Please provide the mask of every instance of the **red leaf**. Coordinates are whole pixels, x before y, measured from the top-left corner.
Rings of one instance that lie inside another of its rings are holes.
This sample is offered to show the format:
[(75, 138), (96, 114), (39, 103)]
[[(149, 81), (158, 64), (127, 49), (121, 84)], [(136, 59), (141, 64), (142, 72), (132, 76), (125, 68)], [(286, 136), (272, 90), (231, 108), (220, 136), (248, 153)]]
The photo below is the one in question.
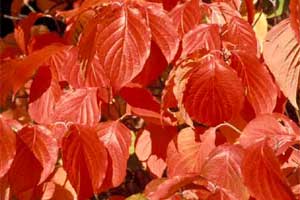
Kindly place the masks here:
[(162, 118), (161, 114), (158, 112), (156, 112), (151, 110), (135, 107), (129, 107), (131, 113), (142, 118), (146, 123), (150, 123), (158, 125), (171, 125), (171, 123), (167, 120), (169, 119)]
[(153, 41), (158, 45), (167, 61), (169, 63), (172, 61), (176, 54), (178, 49), (179, 43), (179, 38), (176, 30), (171, 19), (163, 9), (162, 7), (157, 5), (157, 4), (152, 3), (148, 3), (146, 4), (147, 12), (147, 17), (149, 20), (149, 26), (151, 30), (151, 33)]
[(5, 176), (1, 178), (0, 179), (0, 199), (3, 200), (11, 200), (12, 198), (12, 193), (11, 189), (9, 185), (8, 178), (7, 174), (6, 176)]
[(298, 0), (291, 0), (289, 4), (290, 14), (290, 16), (291, 26), (296, 36), (299, 43), (300, 43), (300, 28), (299, 30), (300, 24), (300, 1)]
[(71, 10), (63, 11), (59, 11), (59, 15), (61, 15), (65, 17), (70, 19), (71, 18), (78, 17), (85, 11), (91, 8), (95, 7), (100, 6), (100, 5), (108, 2), (107, 0), (86, 0), (82, 2), (80, 2), (81, 4), (79, 8)]
[[(97, 87), (101, 93), (101, 97), (105, 102), (109, 102), (112, 98), (111, 96), (112, 96), (110, 88), (110, 81), (106, 75), (103, 67), (100, 63), (96, 55), (87, 71), (86, 70), (86, 75), (85, 79), (80, 70), (79, 65), (77, 65), (73, 66), (78, 68), (72, 68), (72, 69), (71, 73), (67, 72), (69, 77), (70, 82), (71, 86), (72, 84), (76, 87)], [(76, 79), (77, 77), (77, 83), (76, 81), (75, 83)]]
[(186, 186), (186, 185), (190, 184), (194, 181), (201, 179), (202, 178), (198, 175), (194, 174), (188, 174), (190, 175), (176, 176), (166, 180), (157, 187), (155, 191), (151, 192), (148, 193), (147, 197), (151, 200), (157, 200), (166, 199), (171, 196), (182, 187)]
[(150, 173), (151, 171), (151, 174), (157, 177), (162, 177), (167, 166), (165, 161), (166, 160), (162, 158), (154, 154), (152, 156), (151, 154), (147, 161), (147, 168), (148, 166)]
[(135, 149), (135, 153), (140, 161), (146, 161), (150, 156), (152, 152), (152, 147), (151, 132), (147, 130), (143, 130), (138, 136), (136, 140)]
[[(111, 85), (114, 91), (117, 91), (132, 80), (141, 72), (150, 52), (150, 46), (151, 38), (150, 29), (147, 25), (140, 11), (126, 4), (121, 5), (117, 3), (113, 3), (106, 7), (95, 19), (90, 22), (93, 28), (85, 29), (80, 42), (80, 54), (83, 60), (91, 60), (92, 55), (96, 52), (95, 45), (97, 46), (97, 54), (99, 57), (100, 64), (102, 65), (107, 76), (111, 82)], [(97, 30), (95, 26), (95, 25), (97, 25)], [(98, 34), (92, 34), (96, 32)]]
[(155, 81), (163, 72), (168, 66), (168, 63), (157, 44), (156, 43), (152, 41), (151, 44), (150, 56), (148, 58), (145, 64), (143, 69), (138, 75), (132, 82), (142, 84), (140, 85), (147, 86)]
[(59, 167), (53, 175), (53, 177), (47, 181), (27, 191), (17, 196), (21, 199), (24, 200), (40, 199), (38, 200), (61, 200), (59, 199), (72, 200), (77, 199), (77, 196), (69, 181), (68, 181), (66, 172), (64, 171), (62, 167)]
[(159, 179), (154, 179), (149, 182), (146, 186), (144, 190), (144, 193), (142, 193), (146, 196), (150, 196), (149, 195), (153, 194), (153, 192), (155, 192), (160, 184), (164, 183), (163, 182), (167, 180), (167, 178), (157, 178)]
[(80, 63), (78, 60), (78, 47), (71, 47), (64, 50), (58, 53), (50, 59), (51, 64), (56, 70), (56, 75), (60, 81), (67, 81), (71, 86), (75, 88), (96, 87), (98, 88), (101, 99), (107, 103), (111, 101), (112, 97), (110, 89), (110, 80), (106, 76), (105, 72), (102, 66), (99, 62), (99, 59), (96, 55), (92, 60), (89, 67), (87, 69), (85, 75), (83, 74)]
[(175, 127), (168, 126), (164, 126), (153, 124), (147, 124), (146, 128), (139, 134), (136, 140), (135, 148), (135, 152), (137, 156), (140, 161), (145, 161), (150, 172), (157, 177), (161, 177), (166, 167), (166, 163), (167, 149), (168, 145), (177, 132)]
[(74, 71), (74, 67), (76, 67), (78, 62), (78, 48), (70, 46), (65, 46), (62, 50), (55, 53), (50, 59), (48, 63), (51, 67), (51, 72), (53, 73), (53, 77), (54, 77), (60, 81), (67, 81), (71, 83), (70, 79), (67, 79), (71, 76), (74, 76), (71, 78), (76, 79), (78, 75), (77, 72), (76, 75), (72, 73)]
[(23, 52), (24, 53), (28, 53), (27, 46), (31, 37), (31, 28), (39, 17), (44, 16), (40, 13), (35, 13), (31, 12), (25, 19), (21, 20), (17, 26), (16, 27), (14, 33), (15, 38), (18, 45)]
[(13, 87), (12, 77), (14, 77), (14, 73), (16, 72), (16, 67), (18, 63), (17, 61), (13, 60), (9, 60), (5, 62), (0, 61), (2, 62), (0, 66), (0, 89), (1, 93), (0, 98), (0, 105), (2, 106), (6, 104), (7, 98), (11, 91)]
[(60, 86), (57, 80), (52, 80), (49, 87), (40, 97), (31, 103), (30, 102), (28, 111), (30, 115), (31, 118), (36, 122), (42, 124), (49, 124), (53, 122), (54, 121), (54, 117), (55, 105), (59, 99), (61, 95), (61, 91)]
[(168, 11), (169, 11), (176, 6), (176, 4), (180, 2), (179, 0), (148, 0), (148, 1), (156, 3), (161, 3), (163, 4), (163, 8)]
[(40, 182), (41, 174), (43, 170), (43, 168), (41, 164), (35, 156), (31, 150), (21, 139), (17, 137), (16, 143), (17, 147), (17, 152), (15, 158), (8, 175), (9, 175), (9, 182), (12, 188), (13, 192), (17, 195), (35, 186)]
[(238, 72), (238, 76), (241, 78), (246, 91), (246, 97), (249, 102), (252, 106), (256, 114), (267, 113), (271, 113), (274, 109), (276, 105), (277, 97), (277, 88), (273, 81), (271, 76), (269, 72), (265, 67), (258, 59), (255, 55), (250, 53), (247, 51), (232, 51), (232, 61), (231, 66)]
[(51, 182), (55, 183), (55, 191), (52, 198), (55, 200), (65, 199), (68, 200), (73, 200), (77, 198), (77, 196), (74, 190), (67, 177), (67, 175), (65, 171), (64, 171), (62, 167), (61, 167), (57, 169), (54, 175), (51, 179)]
[(78, 195), (79, 199), (83, 199), (91, 197), (94, 194), (98, 193), (101, 186), (105, 177), (108, 162), (107, 159), (107, 153), (105, 149), (104, 145), (99, 139), (96, 134), (96, 130), (85, 126), (72, 125), (67, 135), (64, 137), (62, 145), (62, 152), (63, 166), (67, 173), (69, 179), (71, 183)]
[[(189, 58), (184, 59), (179, 62), (179, 67), (175, 67), (173, 71), (171, 71), (170, 77), (172, 81), (172, 75), (174, 78), (174, 84), (173, 88), (169, 88), (174, 95), (176, 99), (176, 106), (172, 105), (168, 105), (170, 106), (174, 106), (174, 107), (170, 107), (171, 109), (167, 110), (169, 113), (169, 115), (172, 114), (177, 120), (179, 124), (185, 123), (189, 125), (191, 127), (193, 127), (193, 122), (186, 110), (183, 103), (184, 92), (186, 88), (188, 81), (189, 76), (190, 76), (192, 71), (195, 67)], [(198, 51), (191, 55), (192, 58), (200, 58), (206, 54), (207, 50), (202, 51), (202, 50), (198, 52)], [(176, 111), (177, 107), (179, 112), (171, 113), (172, 109), (172, 108)], [(169, 97), (173, 98), (172, 97), (171, 94)], [(172, 98), (170, 103), (172, 103)]]
[(273, 75), (280, 88), (284, 94), (289, 100), (294, 107), (298, 108), (296, 100), (296, 95), (297, 91), (300, 68), (299, 60), (300, 58), (300, 46), (296, 38), (290, 25), (290, 20), (283, 20), (282, 22), (272, 28), (268, 33), (265, 40), (264, 46), (263, 53), (265, 61)]
[(161, 116), (170, 118), (170, 120), (175, 122), (175, 124), (177, 124), (177, 120), (175, 117), (176, 115), (172, 112), (170, 108), (177, 108), (177, 100), (173, 91), (173, 89), (175, 86), (175, 68), (173, 68), (173, 70), (169, 73), (169, 77), (168, 78), (165, 82), (165, 86), (162, 92), (161, 101)]
[(249, 53), (250, 52), (256, 55), (258, 51), (257, 44), (258, 44), (255, 33), (252, 28), (250, 24), (241, 18), (240, 17), (236, 17), (234, 16), (229, 23), (224, 26), (223, 29), (222, 40), (226, 47), (230, 49), (240, 50), (244, 50), (248, 52)]
[(197, 26), (184, 35), (182, 41), (182, 52), (181, 57), (185, 57), (189, 54), (201, 49), (212, 50), (220, 50), (221, 48), (221, 39), (219, 33), (219, 26), (215, 24), (202, 24)]
[(23, 128), (18, 132), (18, 134), (19, 138), (23, 141), (26, 146), (31, 150), (34, 155), (42, 165), (43, 169), (40, 180), (40, 183), (44, 181), (51, 174), (54, 169), (55, 165), (57, 161), (58, 153), (58, 148), (56, 140), (53, 138), (51, 132), (46, 128), (42, 126), (37, 126), (29, 127), (31, 126), (27, 126)]
[(165, 10), (169, 11), (176, 6), (177, 3), (181, 1), (177, 0), (162, 0), (163, 6)]
[(110, 196), (108, 200), (124, 200), (127, 198), (125, 196), (117, 195), (112, 195), (114, 196)]
[[(0, 65), (0, 88), (1, 92), (3, 92), (0, 99), (0, 103), (3, 103), (11, 90), (13, 90), (14, 94), (30, 79), (38, 68), (43, 64), (48, 61), (51, 56), (65, 48), (65, 46), (59, 45), (50, 45), (35, 52), (28, 56), (23, 59), (15, 60), (11, 60)], [(13, 77), (18, 77), (17, 79)]]
[(1, 151), (0, 158), (0, 178), (1, 178), (6, 174), (10, 167), (12, 163), (16, 153), (16, 139), (15, 134), (11, 129), (7, 123), (2, 117), (0, 114), (0, 153)]
[[(33, 52), (43, 48), (52, 44), (58, 43), (65, 44), (67, 44), (66, 43), (60, 35), (56, 32), (51, 32), (47, 33), (42, 33), (38, 35), (32, 37), (30, 41), (30, 42), (27, 47), (29, 54), (30, 54)], [(55, 20), (54, 18), (53, 20)]]
[(55, 184), (51, 182), (44, 182), (44, 183), (34, 187), (18, 195), (18, 198), (24, 200), (38, 199), (43, 200), (50, 199), (53, 195), (55, 191)]
[(175, 7), (169, 14), (173, 21), (175, 26), (177, 29), (180, 36), (183, 37), (184, 34), (191, 30), (195, 27), (202, 22), (203, 14), (202, 10), (201, 12), (200, 1), (198, 0), (190, 0), (192, 1), (187, 1), (183, 4), (180, 4)]
[(221, 60), (212, 54), (208, 54), (200, 60), (191, 62), (184, 67), (190, 66), (194, 68), (191, 73), (188, 79), (188, 83), (186, 85), (186, 89), (183, 94), (183, 103), (186, 110), (193, 120), (210, 125), (215, 125), (224, 121), (228, 121), (240, 111), (243, 104), (243, 91), (242, 84), (236, 73)]
[(280, 114), (264, 114), (266, 115), (261, 115), (250, 121), (244, 129), (242, 134), (239, 140), (243, 147), (247, 148), (256, 143), (258, 143), (267, 139), (269, 147), (273, 149), (276, 153), (278, 155), (286, 151), (289, 146), (294, 144), (298, 141), (300, 141), (300, 130), (296, 124), (291, 120), (285, 116)]
[(64, 121), (82, 124), (92, 125), (96, 123), (100, 120), (101, 114), (100, 106), (97, 99), (97, 88), (86, 88), (84, 89), (78, 89), (74, 91), (71, 91), (61, 96), (60, 100), (57, 103), (55, 109), (55, 121)]
[(201, 176), (205, 177), (209, 181), (216, 185), (220, 192), (225, 194), (229, 199), (244, 200), (249, 200), (249, 195), (246, 188), (243, 183), (241, 168), (242, 161), (244, 154), (244, 152), (242, 148), (236, 146), (225, 144), (218, 147), (211, 152), (208, 159), (204, 164), (201, 171)]
[(239, 10), (240, 10), (242, 3), (242, 1), (240, 0), (212, 0), (212, 2), (225, 2), (232, 6), (234, 9)]
[[(56, 55), (58, 56), (53, 57), (51, 61), (52, 65), (56, 67), (56, 69), (60, 81), (67, 81), (71, 86), (75, 88), (92, 87), (98, 87), (102, 92), (109, 93), (110, 81), (106, 76), (103, 66), (99, 63), (99, 59), (96, 55), (91, 62), (90, 67), (88, 67), (85, 76), (84, 76), (80, 67), (81, 66), (78, 60), (77, 61), (78, 55), (78, 47), (73, 47), (65, 50)], [(108, 101), (107, 99), (104, 100)]]
[(40, 126), (31, 126), (27, 125), (18, 132), (17, 145), (17, 151), (16, 156), (10, 171), (9, 172), (9, 179), (12, 186), (16, 194), (18, 194), (31, 188), (47, 179), (54, 169), (57, 161), (58, 155), (58, 147), (57, 143), (55, 139), (51, 137), (51, 132), (44, 127)]
[(129, 129), (119, 121), (112, 121), (108, 122), (102, 123), (97, 127), (97, 132), (98, 136), (105, 146), (111, 159), (111, 162), (108, 167), (106, 174), (105, 184), (109, 185), (109, 187), (116, 187), (120, 185), (123, 181), (126, 175), (127, 161), (129, 157), (129, 149), (131, 142), (131, 134)]
[(168, 176), (171, 177), (184, 174), (191, 173), (200, 173), (202, 167), (209, 154), (215, 147), (215, 140), (216, 136), (214, 131), (209, 131), (211, 130), (206, 131), (203, 129), (197, 129), (194, 131), (190, 128), (186, 128), (181, 130), (177, 136), (175, 137), (174, 141), (169, 144), (168, 149), (167, 159), (168, 171)]
[[(167, 147), (169, 143), (172, 139), (177, 133), (177, 131), (175, 127), (168, 126), (164, 126), (152, 124), (147, 124), (146, 129), (137, 139), (136, 146), (136, 153), (140, 155), (144, 154), (143, 153), (142, 151), (143, 151), (142, 147), (143, 147), (146, 141), (140, 140), (140, 138), (139, 137), (145, 134), (148, 135), (148, 131), (150, 132), (150, 136), (149, 140), (151, 145), (150, 147), (152, 156), (154, 154), (161, 158), (165, 160), (167, 155)], [(138, 145), (140, 149), (140, 153), (138, 153)]]
[(277, 200), (289, 200), (295, 199), (291, 190), (288, 185), (287, 181), (281, 172), (279, 163), (271, 148), (267, 145), (265, 141), (262, 141), (251, 146), (247, 149), (244, 157), (242, 167), (242, 171), (244, 182), (252, 196), (257, 199), (264, 200), (276, 199)]
[(43, 95), (44, 92), (46, 92), (50, 86), (52, 77), (51, 72), (48, 66), (43, 66), (38, 69), (31, 85), (29, 97), (29, 103), (30, 103), (36, 100)]
[(233, 17), (241, 17), (240, 13), (228, 4), (224, 2), (217, 2), (209, 4), (205, 7), (207, 7), (209, 15), (208, 18), (210, 21), (210, 23), (214, 24), (223, 25), (230, 22)]
[(160, 105), (159, 103), (151, 93), (150, 91), (144, 88), (137, 84), (129, 84), (123, 88), (122, 89), (120, 92), (120, 94), (128, 104), (134, 107), (136, 107), (151, 110), (156, 112), (160, 112)]

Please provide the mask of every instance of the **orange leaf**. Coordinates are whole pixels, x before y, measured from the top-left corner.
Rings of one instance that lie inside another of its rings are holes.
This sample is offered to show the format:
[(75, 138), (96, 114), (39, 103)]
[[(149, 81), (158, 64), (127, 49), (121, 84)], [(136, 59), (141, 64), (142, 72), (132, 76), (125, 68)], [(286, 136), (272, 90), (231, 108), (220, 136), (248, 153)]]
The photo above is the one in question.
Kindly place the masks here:
[(168, 176), (172, 177), (178, 175), (190, 173), (200, 173), (202, 167), (209, 154), (215, 147), (215, 140), (216, 136), (214, 131), (209, 130), (205, 131), (204, 129), (197, 129), (194, 131), (190, 128), (184, 128), (179, 133), (169, 145), (167, 154)]
[(1, 178), (6, 174), (10, 167), (12, 163), (16, 153), (16, 138), (15, 134), (7, 123), (0, 114), (0, 153), (1, 151), (0, 158), (0, 178)]
[(269, 147), (273, 149), (276, 152), (277, 156), (286, 151), (288, 147), (300, 141), (300, 130), (296, 124), (291, 120), (285, 116), (280, 114), (263, 114), (265, 115), (260, 115), (248, 123), (239, 139), (240, 142), (243, 147), (247, 148), (256, 143), (262, 142), (263, 140), (267, 139)]
[(92, 125), (96, 123), (100, 120), (101, 116), (101, 108), (97, 98), (97, 88), (84, 88), (82, 89), (78, 89), (74, 91), (70, 91), (60, 97), (60, 100), (56, 103), (54, 115), (55, 115), (55, 121), (70, 122), (81, 124)]
[(62, 152), (63, 166), (67, 173), (69, 179), (71, 183), (78, 195), (79, 199), (83, 199), (91, 197), (94, 194), (98, 193), (100, 188), (101, 187), (105, 177), (108, 164), (107, 153), (103, 143), (99, 139), (96, 134), (96, 130), (85, 126), (72, 125), (67, 135), (63, 138), (62, 147)]
[(289, 6), (290, 12), (290, 16), (291, 26), (296, 36), (299, 43), (300, 44), (300, 12), (300, 1), (298, 0), (291, 0)]
[(129, 157), (129, 149), (131, 142), (131, 134), (129, 129), (119, 121), (108, 121), (110, 122), (100, 123), (97, 127), (97, 134), (99, 138), (107, 149), (108, 153), (110, 157), (111, 161), (108, 166), (105, 179), (104, 184), (109, 187), (116, 187), (120, 185), (123, 181), (126, 175), (127, 161)]
[(299, 62), (300, 56), (300, 46), (298, 42), (290, 25), (290, 20), (286, 19), (281, 22), (272, 28), (268, 33), (265, 40), (263, 51), (264, 59), (270, 70), (274, 76), (277, 83), (284, 94), (289, 100), (294, 107), (298, 109), (298, 106), (296, 101), (296, 97), (298, 85), (298, 81), (300, 70), (300, 66)]
[(17, 151), (15, 159), (9, 172), (9, 181), (14, 191), (17, 195), (41, 183), (47, 179), (54, 169), (55, 165), (57, 161), (58, 153), (58, 146), (56, 141), (51, 135), (50, 131), (44, 127), (36, 125), (34, 126), (27, 125), (18, 132), (17, 143)]
[(225, 144), (218, 147), (211, 152), (207, 160), (204, 164), (201, 171), (201, 175), (209, 181), (216, 185), (220, 192), (229, 197), (228, 199), (245, 200), (249, 200), (249, 195), (247, 190), (243, 183), (241, 168), (242, 161), (244, 154), (244, 152), (242, 148), (236, 146)]
[(266, 141), (262, 141), (253, 145), (246, 149), (246, 152), (243, 161), (242, 167), (242, 171), (244, 182), (248, 189), (250, 193), (254, 198), (262, 200), (268, 200), (272, 199), (277, 200), (295, 200), (294, 196), (291, 190), (288, 185), (287, 181), (281, 172), (279, 163), (276, 157), (271, 148), (267, 145)]
[(243, 85), (245, 89), (246, 97), (249, 102), (253, 108), (256, 114), (267, 113), (271, 113), (274, 109), (276, 104), (278, 91), (276, 86), (273, 80), (271, 75), (267, 69), (259, 60), (255, 55), (250, 53), (248, 51), (232, 50), (232, 60), (231, 65), (238, 73), (238, 75), (242, 80)]
[(208, 54), (198, 61), (193, 61), (187, 64), (185, 67), (190, 67), (194, 68), (191, 72), (186, 85), (186, 88), (183, 94), (183, 104), (187, 112), (191, 118), (201, 123), (204, 123), (210, 125), (216, 125), (221, 122), (229, 120), (239, 113), (243, 104), (243, 91), (242, 84), (235, 71), (230, 68), (220, 59), (216, 55)]

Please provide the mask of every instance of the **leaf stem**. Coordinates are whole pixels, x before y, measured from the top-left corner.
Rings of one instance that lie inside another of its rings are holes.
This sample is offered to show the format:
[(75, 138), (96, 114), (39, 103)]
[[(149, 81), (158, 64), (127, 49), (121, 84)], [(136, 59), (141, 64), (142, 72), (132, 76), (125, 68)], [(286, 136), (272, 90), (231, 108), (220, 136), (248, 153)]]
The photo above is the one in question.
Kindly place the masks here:
[(225, 125), (231, 128), (235, 131), (241, 135), (242, 133), (242, 131), (233, 125), (228, 122), (226, 122), (226, 121), (222, 124)]

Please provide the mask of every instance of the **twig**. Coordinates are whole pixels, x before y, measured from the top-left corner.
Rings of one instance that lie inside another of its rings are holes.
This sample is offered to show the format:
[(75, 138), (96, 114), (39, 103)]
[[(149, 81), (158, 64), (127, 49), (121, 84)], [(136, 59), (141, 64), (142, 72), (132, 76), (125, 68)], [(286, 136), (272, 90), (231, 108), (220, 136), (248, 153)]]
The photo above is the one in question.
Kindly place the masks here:
[(20, 20), (24, 18), (20, 16), (12, 16), (5, 14), (4, 13), (3, 17), (11, 20)]
[(27, 8), (28, 6), (28, 9), (32, 12), (36, 13), (36, 11), (30, 4), (26, 3), (24, 4)]

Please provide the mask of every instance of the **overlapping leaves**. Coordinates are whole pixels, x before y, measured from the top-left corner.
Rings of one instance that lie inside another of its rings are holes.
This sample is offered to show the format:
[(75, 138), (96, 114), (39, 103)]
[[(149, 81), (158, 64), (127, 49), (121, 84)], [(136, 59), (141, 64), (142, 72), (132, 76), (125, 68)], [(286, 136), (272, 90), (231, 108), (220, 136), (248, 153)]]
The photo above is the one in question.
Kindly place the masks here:
[[(23, 126), (0, 116), (0, 197), (13, 195), (21, 199), (40, 199), (47, 198), (84, 199), (121, 185), (125, 180), (130, 148), (134, 150), (135, 155), (153, 179), (146, 187), (143, 195), (150, 199), (177, 198), (188, 198), (246, 200), (250, 198), (263, 199), (294, 199), (293, 191), (280, 165), (296, 154), (300, 138), (300, 131), (296, 124), (284, 115), (271, 113), (282, 104), (277, 102), (278, 96), (277, 84), (285, 95), (297, 109), (296, 97), (299, 73), (299, 28), (299, 1), (291, 1), (291, 17), (277, 25), (269, 32), (263, 50), (266, 66), (263, 61), (255, 34), (250, 24), (254, 9), (251, 1), (246, 1), (248, 12), (248, 22), (240, 17), (240, 1), (214, 1), (208, 4), (197, 0), (182, 2), (161, 1), (157, 3), (142, 1), (103, 1), (87, 0), (77, 9), (60, 13), (66, 20), (68, 27), (64, 38), (53, 32), (33, 34), (32, 27), (40, 14), (32, 14), (16, 26), (15, 35), (18, 53), (4, 58), (0, 70), (1, 105), (7, 102), (18, 105), (18, 92), (28, 94), (28, 112), (32, 121)], [(239, 125), (239, 119), (247, 126), (239, 131), (234, 125)], [(172, 68), (170, 73), (161, 73), (167, 68)], [(225, 125), (231, 129), (226, 132), (221, 127)], [(134, 145), (131, 137), (134, 133), (136, 137)], [(68, 185), (59, 180), (59, 175)], [(71, 40), (73, 45), (65, 45)], [(235, 137), (230, 136), (234, 130)], [(175, 7), (170, 11), (163, 10)]]

